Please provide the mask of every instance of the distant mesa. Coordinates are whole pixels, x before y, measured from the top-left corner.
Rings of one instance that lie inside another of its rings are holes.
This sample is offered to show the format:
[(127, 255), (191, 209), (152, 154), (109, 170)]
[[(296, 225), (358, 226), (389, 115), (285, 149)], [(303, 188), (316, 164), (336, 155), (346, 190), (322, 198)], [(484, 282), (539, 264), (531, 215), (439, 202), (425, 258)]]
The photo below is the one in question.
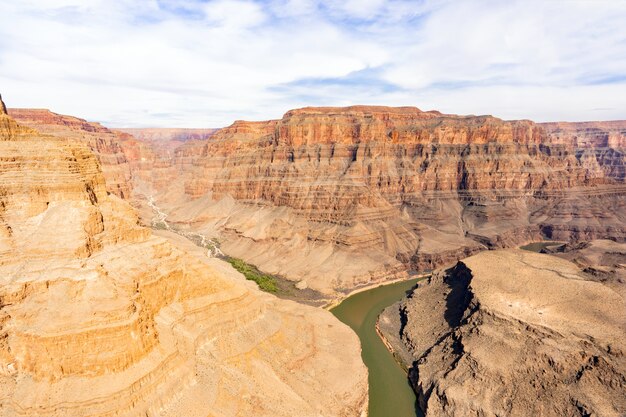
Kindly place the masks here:
[(209, 138), (219, 129), (213, 128), (115, 128), (115, 130), (121, 131), (132, 135), (139, 140), (160, 141), (171, 141), (184, 142), (190, 140), (204, 140)]

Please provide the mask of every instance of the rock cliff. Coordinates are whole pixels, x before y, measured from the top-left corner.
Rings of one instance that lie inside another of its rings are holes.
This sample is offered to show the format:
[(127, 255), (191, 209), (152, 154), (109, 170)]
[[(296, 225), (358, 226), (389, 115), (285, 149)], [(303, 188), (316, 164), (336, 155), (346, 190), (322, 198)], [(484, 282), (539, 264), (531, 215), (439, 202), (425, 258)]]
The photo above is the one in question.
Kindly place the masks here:
[(173, 181), (181, 175), (179, 170), (175, 163), (175, 151), (183, 145), (208, 140), (218, 129), (187, 129), (165, 128), (120, 128), (114, 130), (119, 136), (121, 140), (121, 146), (127, 156), (133, 176), (133, 187), (137, 194), (144, 195), (153, 195), (165, 188)]
[(548, 255), (509, 249), (481, 253), (463, 260), (452, 269), (436, 271), (428, 282), (420, 284), (406, 300), (385, 310), (379, 321), (379, 327), (409, 370), (409, 377), (417, 393), (420, 407), (429, 416), (499, 416), (595, 416), (618, 417), (626, 414), (626, 347), (624, 336), (626, 329), (626, 298), (611, 285), (607, 286), (571, 262)]
[(97, 157), (106, 180), (106, 190), (126, 200), (130, 197), (132, 188), (131, 179), (131, 169), (122, 148), (121, 143), (125, 139), (115, 132), (108, 129), (99, 124), (74, 117), (57, 114), (45, 109), (9, 109), (8, 114), (21, 124), (32, 128), (44, 133), (62, 138), (75, 140), (85, 143)]
[(599, 141), (581, 142), (555, 138), (555, 132), (530, 121), (505, 121), (489, 116), (455, 116), (409, 107), (400, 108), (358, 106), (343, 108), (305, 108), (287, 112), (282, 119), (264, 122), (238, 121), (204, 141), (191, 142), (178, 147), (167, 171), (168, 182), (154, 169), (158, 184), (151, 189), (171, 221), (221, 239), (225, 253), (243, 258), (269, 272), (304, 281), (317, 290), (330, 292), (405, 275), (408, 268), (427, 269), (451, 262), (484, 249), (509, 246), (543, 236), (572, 240), (604, 237), (619, 240), (626, 239), (626, 186), (623, 175), (623, 143), (613, 139), (600, 153)]
[(178, 145), (190, 140), (205, 140), (211, 137), (218, 129), (208, 128), (122, 128), (116, 128), (115, 130), (121, 131), (129, 134), (140, 140), (154, 142), (158, 145), (162, 145), (173, 144), (169, 147), (174, 149)]
[(541, 126), (545, 128), (550, 138), (550, 142), (565, 144), (576, 149), (579, 154), (579, 158), (586, 158), (595, 159), (606, 175), (622, 182), (626, 180), (626, 128), (626, 121), (610, 121), (608, 122), (590, 122), (568, 123), (563, 122), (551, 123), (542, 123)]
[(607, 148), (622, 149), (626, 148), (626, 121), (604, 121), (600, 122), (560, 122), (540, 123), (539, 125), (544, 128), (551, 139), (551, 143), (560, 143), (572, 145), (578, 148)]
[(359, 345), (356, 336), (328, 312), (277, 299), (262, 292), (224, 262), (189, 252), (172, 239), (156, 236), (138, 225), (136, 212), (116, 195), (107, 193), (100, 165), (91, 148), (93, 136), (86, 140), (47, 135), (20, 125), (4, 113), (0, 115), (0, 304), (0, 416), (297, 416), (361, 416), (367, 403), (367, 372), (358, 355)]

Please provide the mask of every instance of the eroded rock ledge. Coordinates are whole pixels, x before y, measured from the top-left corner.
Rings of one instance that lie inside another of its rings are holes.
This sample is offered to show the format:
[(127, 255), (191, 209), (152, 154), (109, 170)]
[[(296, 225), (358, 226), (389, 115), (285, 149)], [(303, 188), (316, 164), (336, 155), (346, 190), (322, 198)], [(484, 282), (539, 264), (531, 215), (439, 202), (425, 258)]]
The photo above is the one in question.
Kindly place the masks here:
[(190, 254), (166, 238), (153, 236), (149, 230), (139, 226), (136, 211), (114, 194), (107, 193), (99, 162), (86, 141), (42, 134), (18, 123), (0, 110), (0, 314), (0, 417), (153, 416), (362, 416), (367, 406), (367, 371), (358, 355), (358, 337), (326, 311), (284, 301), (262, 292), (222, 261)]
[(380, 319), (380, 328), (410, 369), (409, 376), (418, 395), (420, 407), (430, 416), (498, 416), (623, 416), (626, 411), (626, 344), (624, 338), (626, 327), (626, 305), (623, 296), (612, 288), (594, 281), (573, 263), (552, 256), (511, 249), (481, 253), (463, 260), (451, 269), (436, 272), (428, 282), (420, 285), (406, 300), (385, 310)]

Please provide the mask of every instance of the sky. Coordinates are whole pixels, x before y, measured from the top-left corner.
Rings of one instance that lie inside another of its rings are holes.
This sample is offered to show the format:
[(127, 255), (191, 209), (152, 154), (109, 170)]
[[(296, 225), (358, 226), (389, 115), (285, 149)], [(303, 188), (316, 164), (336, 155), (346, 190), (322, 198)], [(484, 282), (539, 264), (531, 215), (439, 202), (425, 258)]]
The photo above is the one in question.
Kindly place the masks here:
[(263, 120), (280, 118), (287, 110), (307, 106), (342, 106), (358, 104), (406, 106), (457, 114), (489, 114), (506, 119), (531, 119), (537, 121), (570, 121), (626, 119), (626, 1), (488, 0), (345, 0), (341, 1), (289, 0), (0, 0), (0, 91), (8, 107), (46, 108), (116, 127), (222, 127), (236, 120)]

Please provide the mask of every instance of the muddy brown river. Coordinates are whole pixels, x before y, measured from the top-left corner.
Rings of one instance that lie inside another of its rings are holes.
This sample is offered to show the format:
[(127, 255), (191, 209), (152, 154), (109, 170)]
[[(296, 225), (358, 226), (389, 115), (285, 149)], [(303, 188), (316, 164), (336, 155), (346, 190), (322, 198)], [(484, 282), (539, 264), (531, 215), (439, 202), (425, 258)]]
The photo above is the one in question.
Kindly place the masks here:
[(419, 415), (416, 411), (416, 399), (415, 394), (409, 384), (406, 373), (395, 360), (378, 335), (375, 328), (377, 319), (382, 310), (402, 298), (417, 283), (418, 279), (410, 280), (382, 286), (352, 295), (330, 311), (338, 318), (351, 327), (357, 334), (360, 339), (362, 347), (362, 358), (369, 371), (369, 417), (414, 417)]

